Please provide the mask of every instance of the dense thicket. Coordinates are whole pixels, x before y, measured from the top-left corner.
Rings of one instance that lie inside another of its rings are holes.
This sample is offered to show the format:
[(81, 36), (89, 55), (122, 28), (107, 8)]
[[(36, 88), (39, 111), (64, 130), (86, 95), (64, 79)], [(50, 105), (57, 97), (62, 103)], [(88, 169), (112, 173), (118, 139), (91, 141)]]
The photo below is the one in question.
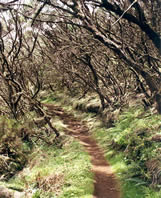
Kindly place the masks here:
[(63, 1), (59, 2), (53, 1), (48, 2), (44, 1), (42, 6), (48, 6), (49, 10), (40, 11), (39, 8), (32, 22), (35, 23), (37, 19), (41, 21), (48, 21), (44, 32), (47, 39), (48, 46), (47, 47), (53, 53), (49, 53), (52, 65), (59, 75), (62, 82), (72, 92), (80, 87), (85, 95), (91, 89), (99, 95), (103, 109), (111, 105), (114, 106), (121, 103), (130, 91), (144, 93), (146, 99), (147, 97), (149, 102), (144, 101), (146, 105), (150, 105), (156, 101), (159, 114), (161, 112), (160, 101), (160, 59), (159, 61), (160, 53), (160, 1), (149, 1), (148, 4), (143, 1), (127, 1), (126, 3), (121, 1), (72, 1)]
[(38, 117), (43, 117), (44, 120), (57, 136), (59, 135), (56, 129), (51, 125), (50, 119), (47, 115), (40, 102), (39, 91), (51, 89), (53, 91), (57, 88), (62, 88), (66, 87), (72, 96), (78, 95), (82, 98), (89, 93), (96, 93), (100, 100), (102, 110), (109, 108), (115, 110), (125, 105), (131, 97), (135, 96), (142, 97), (142, 101), (145, 107), (155, 105), (157, 112), (161, 114), (161, 40), (160, 36), (161, 32), (161, 4), (160, 0), (129, 0), (125, 1), (119, 0), (58, 0), (60, 1), (52, 0), (23, 1), (17, 0), (11, 1), (0, 1), (1, 20), (0, 31), (0, 114), (20, 121), (28, 113), (32, 111)]

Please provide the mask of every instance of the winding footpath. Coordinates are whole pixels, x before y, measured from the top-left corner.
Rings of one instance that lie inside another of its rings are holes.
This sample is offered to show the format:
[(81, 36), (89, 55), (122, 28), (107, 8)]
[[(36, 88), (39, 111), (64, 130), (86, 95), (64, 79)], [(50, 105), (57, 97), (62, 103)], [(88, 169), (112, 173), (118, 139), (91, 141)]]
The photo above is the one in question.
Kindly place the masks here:
[(121, 198), (119, 184), (113, 172), (112, 171), (110, 166), (106, 160), (104, 156), (104, 154), (102, 150), (98, 145), (94, 138), (89, 134), (89, 130), (85, 123), (82, 122), (78, 120), (71, 114), (67, 113), (60, 108), (53, 105), (45, 105), (51, 113), (58, 115), (63, 121), (63, 123), (67, 125), (67, 127), (65, 130), (66, 133), (78, 139), (80, 142), (85, 148), (85, 149), (89, 154), (91, 158), (92, 167), (92, 171), (94, 174), (94, 191), (93, 198)]

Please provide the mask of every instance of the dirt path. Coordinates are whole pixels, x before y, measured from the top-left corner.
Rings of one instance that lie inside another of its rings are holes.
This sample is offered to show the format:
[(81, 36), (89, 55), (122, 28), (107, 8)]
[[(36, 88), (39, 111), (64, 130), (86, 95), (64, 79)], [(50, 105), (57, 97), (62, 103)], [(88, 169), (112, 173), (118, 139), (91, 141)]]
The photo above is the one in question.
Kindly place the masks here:
[(87, 126), (83, 123), (75, 118), (74, 118), (72, 114), (68, 114), (61, 109), (52, 105), (47, 105), (48, 108), (51, 113), (51, 111), (55, 112), (56, 109), (57, 114), (63, 121), (68, 127), (64, 131), (70, 135), (71, 135), (80, 140), (81, 144), (83, 144), (84, 147), (91, 157), (92, 166), (92, 170), (94, 174), (94, 191), (93, 198), (120, 198), (120, 194), (119, 185), (112, 171), (110, 166), (105, 159), (103, 151), (100, 148), (96, 142), (91, 136), (89, 133), (89, 130)]

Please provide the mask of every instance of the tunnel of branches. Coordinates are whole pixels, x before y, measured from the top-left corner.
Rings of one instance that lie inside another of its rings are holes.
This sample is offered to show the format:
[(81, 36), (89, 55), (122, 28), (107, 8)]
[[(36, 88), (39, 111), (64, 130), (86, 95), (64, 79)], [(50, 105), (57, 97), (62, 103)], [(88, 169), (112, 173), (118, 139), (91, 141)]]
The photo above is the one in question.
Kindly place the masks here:
[(91, 93), (97, 94), (100, 100), (102, 110), (109, 108), (115, 109), (120, 108), (127, 103), (130, 97), (138, 96), (142, 98), (143, 105), (147, 108), (154, 106), (161, 115), (161, 63), (160, 59), (161, 47), (161, 41), (160, 37), (161, 29), (161, 4), (160, 0), (129, 0), (125, 1), (119, 0), (82, 0), (78, 1), (74, 0), (39, 0), (35, 1), (9, 0), (0, 2), (1, 19), (0, 34), (0, 102), (1, 106), (0, 113), (14, 118), (19, 119), (27, 112), (33, 110), (41, 112), (39, 93), (43, 90), (67, 89), (71, 96), (79, 95), (82, 98)]

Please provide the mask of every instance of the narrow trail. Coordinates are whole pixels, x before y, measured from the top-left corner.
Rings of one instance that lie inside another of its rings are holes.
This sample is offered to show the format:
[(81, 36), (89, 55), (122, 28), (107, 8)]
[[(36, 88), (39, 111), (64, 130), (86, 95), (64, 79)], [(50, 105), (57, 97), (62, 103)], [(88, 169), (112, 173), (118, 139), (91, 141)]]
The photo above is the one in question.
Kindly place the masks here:
[(87, 126), (82, 122), (78, 120), (71, 114), (69, 114), (65, 112), (60, 108), (53, 105), (44, 105), (48, 107), (48, 111), (52, 112), (52, 111), (62, 119), (64, 124), (68, 126), (65, 130), (66, 133), (78, 139), (80, 142), (85, 148), (85, 149), (89, 154), (91, 158), (92, 167), (92, 171), (94, 174), (94, 191), (93, 198), (121, 198), (120, 194), (119, 185), (113, 172), (112, 171), (110, 166), (106, 160), (103, 152), (93, 137), (89, 134), (89, 130)]

